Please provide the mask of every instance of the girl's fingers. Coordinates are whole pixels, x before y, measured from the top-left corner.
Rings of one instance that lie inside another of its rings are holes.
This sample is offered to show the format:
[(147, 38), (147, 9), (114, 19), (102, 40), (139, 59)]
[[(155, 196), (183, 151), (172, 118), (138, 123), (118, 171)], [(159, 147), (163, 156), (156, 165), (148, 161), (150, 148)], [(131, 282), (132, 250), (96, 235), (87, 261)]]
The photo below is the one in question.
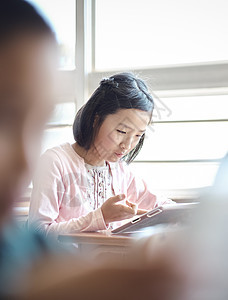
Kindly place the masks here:
[(129, 217), (134, 216), (136, 213), (135, 209), (132, 208), (124, 205), (121, 205), (121, 212), (124, 214), (129, 215)]
[(138, 209), (137, 211), (137, 215), (141, 215), (147, 213), (148, 211), (149, 210), (142, 209)]
[(138, 207), (138, 205), (127, 200), (126, 199), (126, 203), (128, 206), (133, 208)]
[(144, 214), (148, 212), (148, 210), (142, 209), (138, 209), (138, 205), (127, 200), (126, 199), (126, 204), (133, 209), (134, 209), (135, 213), (135, 214), (140, 215)]
[(138, 205), (127, 200), (126, 199), (126, 204), (133, 209), (134, 209), (136, 215), (138, 209)]
[(121, 201), (125, 199), (125, 195), (123, 194), (121, 194), (110, 198), (109, 199), (115, 203)]
[(131, 206), (134, 205), (134, 204), (127, 200), (126, 199), (126, 203), (129, 207), (133, 207)]

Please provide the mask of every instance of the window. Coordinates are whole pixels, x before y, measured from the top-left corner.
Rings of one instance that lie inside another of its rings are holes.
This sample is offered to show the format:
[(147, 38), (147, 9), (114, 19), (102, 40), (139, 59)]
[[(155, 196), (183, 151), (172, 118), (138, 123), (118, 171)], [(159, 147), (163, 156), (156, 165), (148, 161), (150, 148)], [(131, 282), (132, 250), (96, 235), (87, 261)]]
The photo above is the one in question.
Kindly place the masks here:
[(101, 78), (123, 70), (133, 71), (146, 81), (148, 86), (157, 96), (153, 120), (153, 126), (149, 128), (143, 149), (131, 166), (135, 172), (145, 178), (145, 170), (147, 171), (146, 178), (150, 186), (157, 190), (167, 191), (169, 197), (174, 195), (180, 197), (195, 190), (212, 184), (220, 161), (228, 149), (228, 143), (226, 137), (228, 130), (228, 87), (227, 83), (228, 73), (228, 21), (226, 14), (227, 0), (214, 1), (202, 0), (178, 0), (168, 1), (144, 0), (138, 1), (124, 0), (95, 0), (95, 25), (93, 70), (89, 75), (89, 89), (90, 93), (95, 89)]
[(45, 130), (44, 135), (42, 146), (42, 152), (43, 152), (49, 148), (59, 145), (63, 143), (68, 142), (73, 143), (74, 139), (73, 140), (72, 124), (75, 116), (76, 110), (76, 106), (74, 102), (66, 102), (64, 103), (60, 103), (56, 104), (55, 109), (47, 125), (47, 129)]
[(192, 189), (210, 185), (212, 184), (217, 170), (220, 159), (225, 155), (228, 149), (228, 144), (226, 137), (228, 130), (228, 122), (227, 118), (228, 104), (228, 95), (207, 95), (202, 96), (193, 96), (165, 97), (156, 100), (156, 104), (154, 114), (154, 123), (148, 130), (144, 146), (136, 160), (132, 165), (132, 169), (139, 174), (145, 173), (145, 163), (147, 163), (148, 181), (156, 189)]
[[(58, 40), (68, 50), (62, 52), (60, 78), (59, 102), (44, 134), (43, 150), (64, 142), (73, 142), (72, 125), (75, 113), (95, 89), (102, 78), (123, 70), (133, 70), (146, 81), (148, 86), (157, 96), (153, 119), (154, 123), (148, 131), (143, 149), (131, 167), (135, 172), (145, 178), (145, 170), (147, 170), (146, 179), (151, 187), (157, 190), (167, 191), (168, 196), (172, 197), (172, 190), (177, 190), (179, 197), (186, 192), (212, 184), (220, 161), (228, 149), (226, 136), (228, 131), (228, 20), (226, 16), (227, 0), (189, 0), (143, 0), (139, 1), (123, 0), (66, 0), (29, 0), (38, 5), (56, 29)], [(75, 56), (77, 65), (75, 69)]]
[(147, 68), (154, 66), (162, 66), (182, 64), (211, 62), (228, 60), (228, 35), (227, 0), (219, 0), (215, 1), (211, 0), (174, 0), (170, 1), (164, 0), (143, 0), (139, 1), (125, 0), (96, 0), (96, 6), (95, 67), (96, 71), (127, 69)]
[(76, 37), (76, 0), (66, 0), (68, 1), (60, 0), (29, 0), (41, 13), (54, 30), (59, 46), (60, 53), (59, 68), (59, 89), (56, 101), (55, 109), (47, 125), (47, 128), (44, 133), (42, 148), (42, 152), (49, 148), (50, 148), (65, 142), (73, 142), (72, 125), (76, 111), (76, 107), (74, 89), (74, 80)]
[(76, 11), (75, 4), (75, 0), (69, 0), (65, 1), (59, 0), (29, 0), (42, 14), (52, 26), (56, 34), (57, 39), (59, 46), (60, 51), (60, 55), (59, 68), (66, 70), (70, 70), (75, 68), (75, 53), (76, 31), (76, 27), (75, 23), (76, 17), (75, 15)]

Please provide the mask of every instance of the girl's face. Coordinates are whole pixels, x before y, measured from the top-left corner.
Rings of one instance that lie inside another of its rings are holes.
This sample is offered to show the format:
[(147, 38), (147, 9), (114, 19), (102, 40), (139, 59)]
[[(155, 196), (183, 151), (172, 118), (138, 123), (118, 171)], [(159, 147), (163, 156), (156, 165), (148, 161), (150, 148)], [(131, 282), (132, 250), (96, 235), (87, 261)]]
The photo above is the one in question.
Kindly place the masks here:
[(39, 36), (35, 36), (26, 35), (15, 38), (0, 47), (0, 222), (12, 203), (15, 197), (18, 197), (21, 190), (30, 180), (30, 171), (33, 167), (36, 158), (39, 154), (41, 133), (47, 118), (51, 107), (50, 99), (53, 95), (55, 76), (56, 53), (54, 44), (52, 40), (44, 37)]
[(116, 162), (133, 149), (138, 143), (141, 137), (145, 132), (148, 124), (150, 120), (150, 113), (136, 109), (120, 109), (117, 113), (108, 115), (102, 124), (96, 137), (94, 143), (95, 147), (98, 152), (101, 159), (112, 162)]

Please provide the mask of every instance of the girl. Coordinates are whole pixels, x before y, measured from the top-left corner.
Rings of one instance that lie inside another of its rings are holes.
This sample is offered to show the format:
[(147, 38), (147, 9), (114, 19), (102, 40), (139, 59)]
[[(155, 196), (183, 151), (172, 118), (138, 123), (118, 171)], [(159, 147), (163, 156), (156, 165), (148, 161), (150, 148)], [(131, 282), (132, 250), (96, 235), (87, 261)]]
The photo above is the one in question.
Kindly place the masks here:
[(75, 141), (73, 145), (67, 143), (49, 150), (42, 156), (40, 165), (34, 181), (34, 186), (31, 199), (29, 218), (29, 224), (46, 233), (66, 233), (80, 231), (93, 231), (107, 229), (112, 222), (119, 221), (130, 218), (137, 214), (141, 214), (159, 205), (173, 202), (168, 199), (159, 199), (152, 194), (145, 182), (137, 178), (129, 171), (127, 164), (133, 161), (142, 147), (145, 136), (146, 127), (150, 123), (154, 104), (153, 99), (143, 81), (130, 73), (121, 73), (101, 81), (100, 85), (88, 101), (77, 113), (73, 126), (73, 132)]

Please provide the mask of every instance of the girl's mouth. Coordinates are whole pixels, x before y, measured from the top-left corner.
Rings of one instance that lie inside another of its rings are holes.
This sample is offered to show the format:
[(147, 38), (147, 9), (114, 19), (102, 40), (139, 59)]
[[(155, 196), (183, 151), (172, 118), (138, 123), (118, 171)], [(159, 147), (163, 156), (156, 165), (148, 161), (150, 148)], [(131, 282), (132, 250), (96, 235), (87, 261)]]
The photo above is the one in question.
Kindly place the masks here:
[(115, 151), (115, 155), (119, 158), (121, 158), (125, 155), (122, 153), (116, 153)]

